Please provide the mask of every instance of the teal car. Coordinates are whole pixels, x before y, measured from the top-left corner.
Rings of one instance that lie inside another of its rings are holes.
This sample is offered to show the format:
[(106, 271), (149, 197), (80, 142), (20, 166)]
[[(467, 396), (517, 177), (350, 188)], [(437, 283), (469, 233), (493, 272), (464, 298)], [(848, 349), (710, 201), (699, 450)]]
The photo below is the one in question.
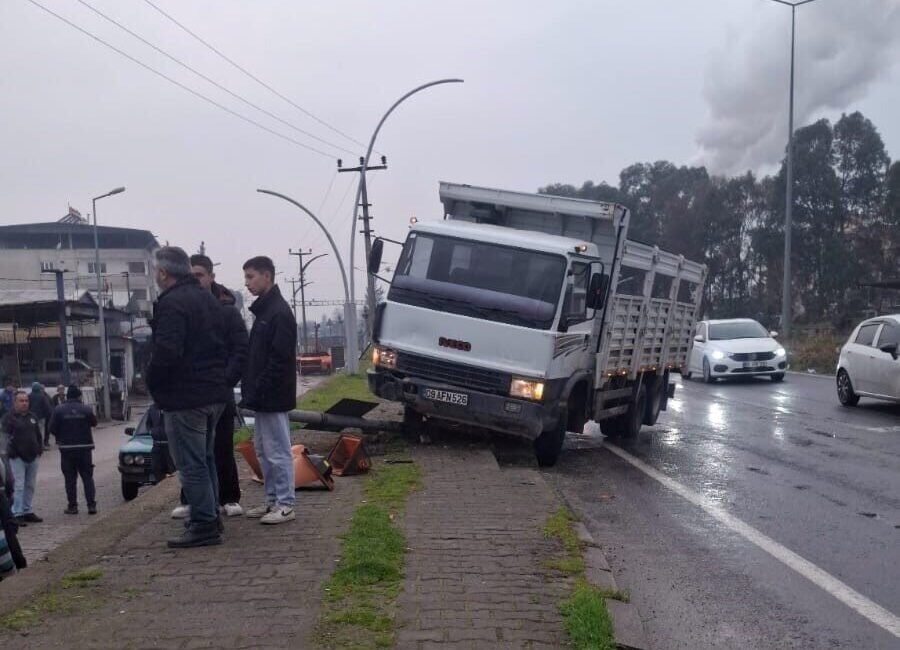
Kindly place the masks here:
[(156, 477), (153, 472), (152, 460), (153, 440), (151, 436), (148, 424), (150, 409), (141, 416), (136, 427), (129, 427), (125, 429), (125, 434), (129, 437), (119, 449), (118, 468), (121, 475), (121, 488), (123, 498), (128, 501), (133, 500), (138, 494), (139, 488), (143, 485), (151, 485), (155, 484), (164, 477)]

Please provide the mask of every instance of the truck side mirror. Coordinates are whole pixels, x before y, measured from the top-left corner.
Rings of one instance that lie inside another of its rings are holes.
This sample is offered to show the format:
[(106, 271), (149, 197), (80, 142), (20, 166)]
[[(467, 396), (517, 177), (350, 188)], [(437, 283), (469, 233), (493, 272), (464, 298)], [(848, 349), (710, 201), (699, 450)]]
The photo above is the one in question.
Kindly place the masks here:
[(602, 273), (596, 273), (592, 275), (589, 286), (587, 298), (587, 306), (592, 309), (600, 309), (604, 306), (606, 292), (609, 282), (609, 276)]
[(384, 242), (381, 238), (377, 238), (373, 241), (368, 261), (368, 274), (377, 274), (380, 268), (383, 252)]

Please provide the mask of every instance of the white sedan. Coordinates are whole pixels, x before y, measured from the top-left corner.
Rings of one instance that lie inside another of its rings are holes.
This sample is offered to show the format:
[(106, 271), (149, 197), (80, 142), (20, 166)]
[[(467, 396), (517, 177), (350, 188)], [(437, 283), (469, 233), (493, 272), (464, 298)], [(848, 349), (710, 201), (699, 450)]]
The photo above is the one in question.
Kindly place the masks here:
[(841, 350), (836, 371), (836, 381), (838, 397), (841, 403), (846, 406), (856, 406), (861, 396), (891, 401), (900, 402), (900, 361), (898, 361), (898, 344), (900, 344), (900, 314), (895, 314), (873, 318), (862, 322), (853, 332)]
[(774, 381), (783, 381), (787, 365), (786, 350), (775, 340), (776, 332), (769, 332), (757, 321), (751, 319), (704, 320), (697, 324), (692, 350), (688, 360), (688, 367), (683, 374), (689, 379), (693, 373), (701, 374), (705, 383), (711, 383), (720, 378), (746, 376), (768, 376)]

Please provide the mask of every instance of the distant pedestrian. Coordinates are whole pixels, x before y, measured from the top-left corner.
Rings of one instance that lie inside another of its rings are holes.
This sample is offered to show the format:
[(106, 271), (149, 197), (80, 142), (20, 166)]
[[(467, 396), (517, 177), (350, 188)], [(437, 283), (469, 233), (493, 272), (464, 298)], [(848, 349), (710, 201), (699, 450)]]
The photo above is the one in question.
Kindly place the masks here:
[(52, 397), (52, 404), (54, 408), (60, 405), (66, 401), (66, 387), (62, 385), (58, 385), (56, 390), (56, 394)]
[(39, 458), (42, 453), (41, 434), (37, 418), (29, 410), (29, 396), (24, 390), (16, 392), (12, 411), (8, 412), (2, 421), (2, 428), (6, 436), (7, 451), (14, 478), (14, 496), (12, 512), (19, 525), (30, 523), (39, 523), (43, 520), (32, 511), (32, 501), (35, 489)]
[(12, 384), (8, 384), (2, 392), (0, 392), (0, 418), (6, 413), (12, 410), (15, 392), (15, 388)]
[(49, 449), (50, 441), (49, 421), (53, 411), (53, 405), (43, 386), (38, 382), (33, 382), (31, 386), (31, 392), (29, 395), (29, 409), (33, 415), (37, 417), (43, 432), (43, 449)]
[(60, 454), (62, 472), (64, 477), (67, 500), (67, 507), (64, 514), (78, 514), (77, 488), (77, 477), (81, 476), (88, 512), (92, 515), (97, 513), (96, 496), (93, 475), (93, 463), (92, 454), (94, 447), (92, 428), (97, 426), (97, 419), (92, 409), (82, 403), (82, 392), (77, 386), (73, 385), (68, 388), (65, 402), (55, 408), (51, 417), (49, 428), (56, 438)]
[(295, 519), (295, 490), (288, 412), (296, 407), (296, 348), (297, 326), (291, 310), (274, 281), (275, 271), (272, 259), (261, 256), (252, 258), (244, 264), (245, 286), (257, 298), (249, 308), (255, 317), (250, 334), (248, 363), (241, 383), (242, 405), (255, 411), (254, 446), (263, 472), (265, 503), (248, 511), (246, 516), (258, 518), (265, 524), (278, 524)]
[(223, 541), (216, 497), (218, 490), (214, 457), (214, 431), (230, 392), (225, 380), (225, 360), (224, 329), (219, 304), (209, 291), (203, 289), (191, 273), (190, 261), (183, 249), (167, 246), (156, 250), (156, 280), (161, 292), (155, 304), (152, 325), (152, 354), (147, 373), (147, 383), (154, 401), (163, 412), (166, 432), (190, 512), (183, 535), (168, 540), (168, 545), (175, 548), (219, 544)]
[(235, 461), (233, 443), (236, 408), (234, 397), (234, 388), (241, 379), (247, 361), (248, 347), (248, 335), (245, 323), (240, 313), (236, 308), (234, 295), (225, 287), (216, 283), (212, 260), (204, 255), (193, 255), (191, 258), (192, 272), (202, 287), (211, 291), (214, 297), (219, 301), (222, 321), (225, 326), (225, 378), (230, 391), (230, 397), (218, 422), (215, 435), (215, 459), (218, 483), (218, 502), (226, 516), (238, 516), (244, 513), (240, 504), (241, 494), (237, 466)]

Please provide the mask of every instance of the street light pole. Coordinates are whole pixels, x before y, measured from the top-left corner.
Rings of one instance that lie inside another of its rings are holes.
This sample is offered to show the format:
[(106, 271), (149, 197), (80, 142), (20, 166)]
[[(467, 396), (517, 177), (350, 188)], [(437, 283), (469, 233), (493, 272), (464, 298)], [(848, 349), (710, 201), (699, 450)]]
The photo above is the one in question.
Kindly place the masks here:
[[(416, 87), (398, 99), (387, 111), (382, 117), (371, 137), (366, 154), (360, 165), (360, 179), (357, 190), (351, 230), (350, 253), (351, 272), (350, 277), (350, 299), (355, 305), (355, 281), (352, 267), (355, 259), (356, 226), (358, 219), (358, 212), (363, 192), (366, 188), (366, 172), (376, 139), (385, 121), (396, 108), (405, 100), (417, 93), (433, 86), (450, 83), (463, 83), (462, 79), (451, 78), (433, 81)], [(374, 280), (370, 275), (367, 279), (370, 294), (367, 298), (370, 302), (374, 302)], [(369, 304), (370, 321), (371, 323), (374, 308), (374, 304)], [(367, 191), (364, 202), (368, 203)], [(368, 332), (371, 338), (371, 327)]]
[(100, 340), (101, 371), (102, 375), (103, 414), (106, 419), (110, 418), (111, 409), (109, 391), (109, 362), (107, 350), (107, 340), (102, 293), (102, 279), (100, 263), (96, 205), (98, 200), (126, 191), (124, 187), (118, 187), (105, 194), (96, 197), (92, 199), (93, 213), (93, 228), (95, 251), (95, 270), (97, 285), (98, 316)]
[(347, 274), (343, 260), (330, 233), (321, 221), (312, 211), (293, 199), (283, 194), (269, 190), (258, 189), (257, 192), (278, 197), (296, 206), (312, 218), (325, 234), (338, 262), (342, 278), (345, 293), (344, 314), (345, 335), (347, 350), (347, 368), (350, 373), (355, 373), (358, 369), (359, 354), (357, 348), (355, 305), (351, 300)]
[(130, 273), (129, 271), (125, 271), (121, 273), (125, 277), (126, 283), (127, 303), (127, 307), (129, 315), (129, 329), (130, 335), (133, 339), (133, 323), (134, 319), (133, 314), (133, 305), (131, 305)]
[(795, 58), (795, 33), (796, 11), (797, 7), (815, 1), (813, 0), (770, 0), (791, 8), (791, 46), (790, 69), (789, 106), (789, 128), (787, 148), (785, 212), (784, 255), (784, 264), (782, 303), (782, 333), (785, 338), (789, 337), (791, 333), (792, 310), (791, 289), (791, 250), (793, 195), (793, 142)]

